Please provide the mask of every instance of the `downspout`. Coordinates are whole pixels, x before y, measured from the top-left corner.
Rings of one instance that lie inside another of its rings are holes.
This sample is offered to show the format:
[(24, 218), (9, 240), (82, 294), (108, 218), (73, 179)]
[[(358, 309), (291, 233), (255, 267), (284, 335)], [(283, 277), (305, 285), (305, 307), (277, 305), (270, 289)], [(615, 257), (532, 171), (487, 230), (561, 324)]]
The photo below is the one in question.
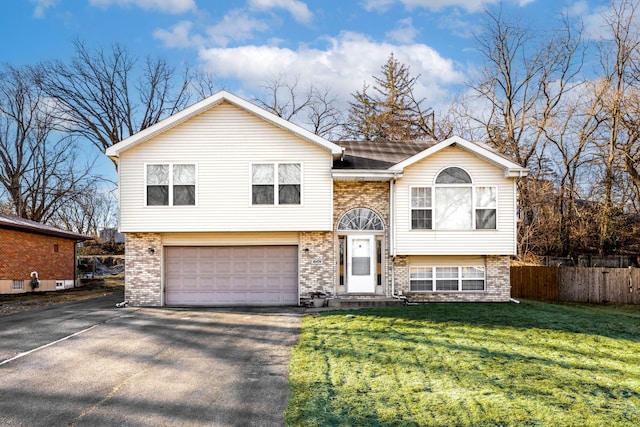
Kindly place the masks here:
[(402, 300), (406, 305), (408, 301), (406, 297), (397, 295), (395, 291), (395, 271), (396, 249), (396, 217), (395, 213), (396, 205), (396, 186), (397, 176), (395, 173), (390, 182), (390, 200), (389, 221), (390, 223), (389, 228), (390, 248), (391, 266), (390, 270), (391, 278), (391, 297), (400, 300)]

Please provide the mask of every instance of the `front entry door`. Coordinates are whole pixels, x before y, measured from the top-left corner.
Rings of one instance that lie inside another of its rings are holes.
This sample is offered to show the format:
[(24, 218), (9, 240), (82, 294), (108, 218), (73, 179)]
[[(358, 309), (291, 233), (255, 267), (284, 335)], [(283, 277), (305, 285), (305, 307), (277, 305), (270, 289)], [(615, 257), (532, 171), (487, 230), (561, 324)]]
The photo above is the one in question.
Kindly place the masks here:
[(376, 253), (375, 236), (371, 235), (360, 235), (358, 236), (348, 236), (347, 243), (347, 284), (348, 292), (353, 293), (371, 293), (375, 292)]

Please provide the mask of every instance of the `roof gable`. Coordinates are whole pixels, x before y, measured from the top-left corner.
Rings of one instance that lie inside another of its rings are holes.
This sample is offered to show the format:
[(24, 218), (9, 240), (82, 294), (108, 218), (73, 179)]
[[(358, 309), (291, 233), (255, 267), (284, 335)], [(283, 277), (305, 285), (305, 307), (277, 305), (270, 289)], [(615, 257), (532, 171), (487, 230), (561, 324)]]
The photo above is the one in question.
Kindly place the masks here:
[(389, 170), (399, 172), (412, 165), (448, 147), (457, 146), (462, 148), (505, 170), (505, 177), (522, 177), (528, 175), (529, 170), (517, 164), (498, 152), (483, 143), (469, 141), (457, 136), (454, 136), (438, 143), (390, 167)]
[(301, 127), (281, 118), (239, 97), (225, 91), (220, 91), (215, 94), (196, 103), (173, 115), (113, 145), (106, 150), (105, 154), (111, 158), (118, 158), (121, 153), (173, 128), (195, 116), (201, 114), (222, 103), (227, 102), (276, 126), (294, 134), (301, 138), (319, 146), (329, 151), (335, 156), (342, 154), (343, 148)]

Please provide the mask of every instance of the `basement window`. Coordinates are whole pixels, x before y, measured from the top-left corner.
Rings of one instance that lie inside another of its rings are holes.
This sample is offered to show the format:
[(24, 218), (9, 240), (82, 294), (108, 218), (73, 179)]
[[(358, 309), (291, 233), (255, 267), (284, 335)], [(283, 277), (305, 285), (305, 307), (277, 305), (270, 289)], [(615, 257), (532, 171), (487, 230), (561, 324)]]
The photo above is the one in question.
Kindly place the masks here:
[(412, 266), (410, 269), (410, 291), (415, 292), (452, 292), (481, 291), (485, 291), (485, 268), (481, 266), (462, 266), (442, 267), (420, 266)]
[(24, 288), (24, 280), (13, 280), (13, 290), (23, 290)]

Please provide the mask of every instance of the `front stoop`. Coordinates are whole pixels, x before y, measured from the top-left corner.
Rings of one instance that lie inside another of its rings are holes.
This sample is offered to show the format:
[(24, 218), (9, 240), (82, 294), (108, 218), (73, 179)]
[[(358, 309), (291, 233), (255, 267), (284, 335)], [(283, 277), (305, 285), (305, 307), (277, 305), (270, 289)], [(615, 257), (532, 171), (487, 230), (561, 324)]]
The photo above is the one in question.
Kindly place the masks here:
[(370, 307), (380, 307), (403, 306), (405, 305), (405, 301), (401, 299), (389, 298), (360, 298), (356, 299), (352, 298), (345, 298), (340, 297), (336, 298), (328, 299), (328, 307), (341, 308), (347, 308), (351, 307), (355, 308)]

